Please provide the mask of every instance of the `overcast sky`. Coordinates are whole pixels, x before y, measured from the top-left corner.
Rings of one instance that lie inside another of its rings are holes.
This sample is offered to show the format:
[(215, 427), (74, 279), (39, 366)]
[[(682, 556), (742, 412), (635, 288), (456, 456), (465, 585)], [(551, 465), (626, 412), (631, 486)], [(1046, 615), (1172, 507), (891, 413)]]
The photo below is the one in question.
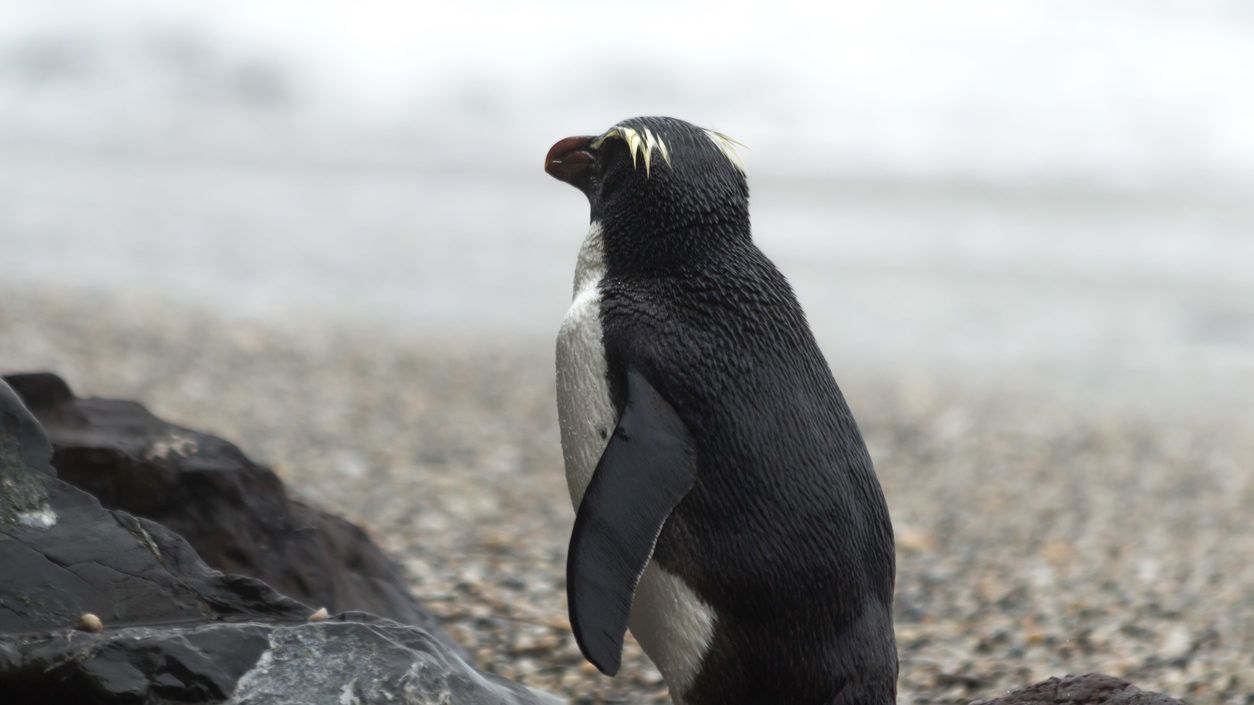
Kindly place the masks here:
[(1132, 184), (1167, 179), (1230, 181), (1254, 177), (1254, 101), (1248, 69), (1254, 65), (1254, 4), (1233, 2), (1015, 0), (1010, 2), (906, 0), (873, 3), (477, 2), (455, 3), (153, 0), (58, 2), (0, 0), (0, 125), (15, 133), (87, 139), (206, 141), (216, 150), (234, 143), (316, 142), (333, 151), (328, 130), (353, 142), (430, 142), (432, 151), (457, 153), (459, 140), (491, 145), (496, 153), (521, 160), (553, 136), (601, 129), (630, 114), (667, 113), (716, 127), (749, 144), (767, 169), (973, 175), (1002, 178), (1051, 174)]

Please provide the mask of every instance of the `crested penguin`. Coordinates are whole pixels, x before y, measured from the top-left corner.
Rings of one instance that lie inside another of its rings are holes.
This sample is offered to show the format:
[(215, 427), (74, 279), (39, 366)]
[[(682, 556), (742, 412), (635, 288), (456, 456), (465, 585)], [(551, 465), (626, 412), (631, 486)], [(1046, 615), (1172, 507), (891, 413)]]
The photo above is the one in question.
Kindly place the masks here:
[(767, 705), (890, 704), (895, 701), (897, 661), (891, 614), (895, 566), (892, 528), (883, 494), (862, 437), (787, 280), (751, 240), (746, 174), (733, 139), (670, 117), (641, 117), (623, 121), (598, 136), (562, 138), (545, 156), (546, 173), (581, 190), (590, 202), (591, 224), (577, 257), (573, 300), (558, 332), (556, 377), (560, 432), (568, 487), (576, 512), (566, 567), (571, 628), (585, 657), (607, 676), (617, 672), (628, 627), (659, 669), (677, 705)]

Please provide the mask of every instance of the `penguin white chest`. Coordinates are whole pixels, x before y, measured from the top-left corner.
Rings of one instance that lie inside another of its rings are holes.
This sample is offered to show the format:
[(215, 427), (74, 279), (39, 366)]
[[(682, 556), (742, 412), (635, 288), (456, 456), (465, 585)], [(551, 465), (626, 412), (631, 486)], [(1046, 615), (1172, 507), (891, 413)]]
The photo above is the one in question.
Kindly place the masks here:
[(600, 227), (594, 222), (581, 248), (577, 265), (573, 300), (560, 329), (557, 342), (556, 369), (557, 395), (560, 431), (567, 482), (573, 506), (576, 510), (617, 421), (617, 415), (610, 396), (600, 314), (600, 282), (605, 270)]
[[(557, 397), (561, 440), (569, 492), (576, 511), (619, 419), (610, 396), (600, 314), (600, 282), (605, 273), (604, 252), (600, 226), (594, 222), (581, 248), (576, 269), (573, 301), (564, 318), (557, 340)], [(634, 595), (629, 621), (631, 631), (664, 677), (677, 705), (682, 705), (684, 693), (696, 678), (714, 632), (715, 614), (682, 579), (650, 560), (641, 576)]]

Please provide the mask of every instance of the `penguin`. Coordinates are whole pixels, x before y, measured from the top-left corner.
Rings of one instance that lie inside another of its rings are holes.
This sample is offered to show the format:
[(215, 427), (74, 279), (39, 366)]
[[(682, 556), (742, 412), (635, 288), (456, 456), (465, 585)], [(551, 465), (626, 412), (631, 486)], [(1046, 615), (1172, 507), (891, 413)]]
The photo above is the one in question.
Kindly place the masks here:
[(639, 117), (622, 121), (600, 135), (564, 138), (545, 156), (545, 172), (581, 190), (590, 204), (590, 227), (578, 253), (572, 301), (559, 330), (556, 354), (557, 405), (566, 478), (576, 514), (568, 551), (567, 592), (572, 630), (583, 655), (604, 674), (616, 675), (627, 628), (659, 669), (676, 705), (883, 705), (895, 702), (897, 659), (891, 613), (895, 571), (892, 527), (883, 494), (859, 430), (787, 280), (751, 239), (746, 172), (733, 139), (669, 117)]

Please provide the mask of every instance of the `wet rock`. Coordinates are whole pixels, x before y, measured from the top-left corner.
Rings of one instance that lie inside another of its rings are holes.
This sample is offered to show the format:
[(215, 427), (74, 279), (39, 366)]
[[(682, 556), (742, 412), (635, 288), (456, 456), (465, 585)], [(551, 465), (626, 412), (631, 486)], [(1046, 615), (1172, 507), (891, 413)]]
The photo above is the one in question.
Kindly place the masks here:
[(226, 703), (237, 705), (297, 705), (342, 702), (360, 704), (542, 705), (562, 701), (493, 675), (478, 672), (425, 630), (361, 613), (349, 613), (317, 623), (287, 624), (270, 622), (220, 623), (153, 627), (131, 626), (67, 639), (61, 633), (43, 633), (0, 640), (0, 683), (11, 703), (73, 702), (102, 704), (155, 702)]
[(313, 610), (252, 578), (225, 575), (208, 567), (182, 539), (160, 524), (102, 507), (94, 497), (56, 478), (50, 466), (51, 449), (43, 432), (8, 386), (0, 382), (0, 539), (0, 691), (6, 704), (81, 703), (92, 705), (131, 703), (228, 703), (234, 705), (266, 705), (347, 702), (370, 705), (442, 702), (469, 705), (530, 705), (560, 701), (492, 675), (480, 673), (430, 631), (355, 611), (312, 623), (307, 619)]
[(408, 591), (403, 571), (380, 551), (360, 528), (342, 519), (290, 498), (281, 480), (270, 470), (253, 462), (227, 440), (164, 422), (134, 401), (76, 398), (64, 380), (47, 372), (4, 377), (46, 429), (55, 450), (53, 464), (59, 477), (98, 498), (104, 505), (161, 523), (186, 539), (206, 563), (222, 572), (255, 577), (294, 599), (335, 612), (357, 609), (429, 629), (459, 649)]
[(1182, 705), (1181, 701), (1163, 694), (1140, 690), (1127, 681), (1107, 675), (1090, 673), (1078, 676), (1055, 677), (1013, 692), (999, 698), (972, 703), (972, 705)]
[(57, 479), (49, 463), (52, 452), (43, 433), (6, 384), (0, 383), (0, 514), (0, 563), (4, 574), (0, 584), (0, 632), (74, 629), (88, 612), (106, 625), (231, 618), (303, 619), (310, 609), (249, 577), (224, 575), (206, 566), (184, 540), (156, 523), (103, 508), (95, 498)]
[(28, 413), (14, 390), (6, 385), (0, 383), (0, 429), (6, 435), (0, 442), (0, 462), (5, 467), (14, 467), (16, 471), (28, 468), (32, 471), (51, 476), (56, 475), (49, 463), (53, 451), (45, 433), (33, 416)]

